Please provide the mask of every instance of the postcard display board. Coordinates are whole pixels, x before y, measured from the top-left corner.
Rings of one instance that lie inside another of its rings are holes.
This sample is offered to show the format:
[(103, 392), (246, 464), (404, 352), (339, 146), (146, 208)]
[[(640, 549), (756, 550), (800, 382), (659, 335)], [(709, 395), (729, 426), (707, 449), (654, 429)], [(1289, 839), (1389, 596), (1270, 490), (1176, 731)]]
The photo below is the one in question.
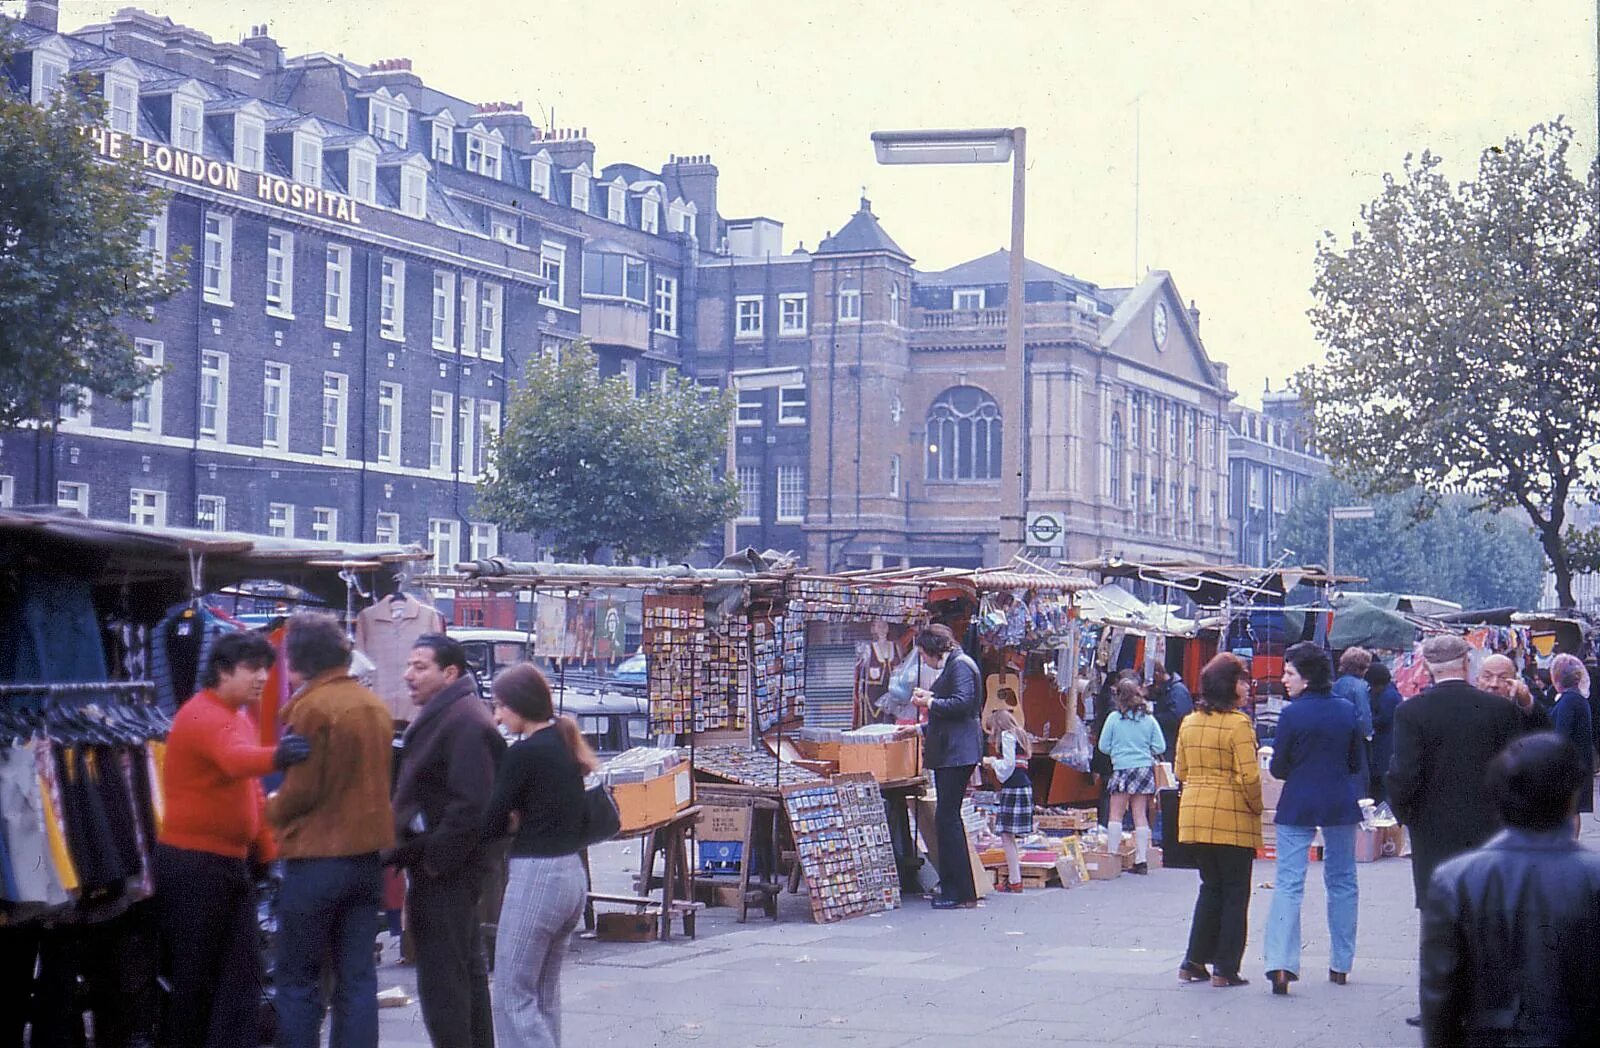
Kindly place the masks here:
[(703, 730), (703, 726), (694, 722), (700, 714), (695, 701), (700, 675), (705, 664), (706, 637), (704, 601), (700, 596), (646, 595), (643, 601), (643, 639), (648, 661), (649, 726), (652, 734), (681, 734), (694, 730)]
[(822, 924), (897, 908), (902, 900), (883, 796), (875, 779), (869, 774), (836, 775), (829, 781), (785, 786), (781, 792), (806, 880), (813, 918)]

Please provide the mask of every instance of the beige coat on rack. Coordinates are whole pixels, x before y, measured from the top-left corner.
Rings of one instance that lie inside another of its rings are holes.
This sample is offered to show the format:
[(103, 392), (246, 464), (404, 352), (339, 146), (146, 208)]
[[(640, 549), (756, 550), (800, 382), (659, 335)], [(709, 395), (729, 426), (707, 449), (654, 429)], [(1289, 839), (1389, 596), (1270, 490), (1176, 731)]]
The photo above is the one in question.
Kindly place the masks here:
[(434, 608), (406, 595), (392, 594), (359, 613), (356, 623), (356, 648), (374, 662), (373, 690), (388, 707), (395, 720), (409, 722), (416, 711), (403, 676), (411, 650), (417, 638), (427, 633), (444, 632), (446, 626), (443, 616)]

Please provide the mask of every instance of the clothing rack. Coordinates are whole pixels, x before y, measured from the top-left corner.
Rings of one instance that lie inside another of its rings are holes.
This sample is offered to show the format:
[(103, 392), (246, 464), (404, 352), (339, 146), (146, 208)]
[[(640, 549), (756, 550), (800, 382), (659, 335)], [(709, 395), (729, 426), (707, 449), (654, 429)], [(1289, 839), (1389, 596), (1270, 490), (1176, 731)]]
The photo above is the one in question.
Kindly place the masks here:
[(12, 683), (0, 684), (0, 697), (66, 697), (82, 695), (133, 695), (154, 690), (154, 683), (150, 681), (132, 681), (128, 682)]

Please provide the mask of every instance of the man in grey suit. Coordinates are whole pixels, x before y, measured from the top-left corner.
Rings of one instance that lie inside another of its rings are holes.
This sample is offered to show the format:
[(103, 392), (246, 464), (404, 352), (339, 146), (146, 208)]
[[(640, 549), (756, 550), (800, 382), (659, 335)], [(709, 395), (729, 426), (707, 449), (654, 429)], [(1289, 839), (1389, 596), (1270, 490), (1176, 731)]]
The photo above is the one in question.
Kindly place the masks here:
[(924, 663), (939, 674), (929, 688), (913, 691), (912, 704), (927, 711), (929, 721), (923, 725), (925, 764), (934, 771), (936, 798), (935, 822), (939, 856), (939, 894), (932, 903), (934, 909), (973, 908), (978, 903), (961, 815), (961, 806), (970, 777), (983, 755), (981, 673), (977, 665), (960, 649), (950, 628), (936, 623), (921, 630), (915, 642)]

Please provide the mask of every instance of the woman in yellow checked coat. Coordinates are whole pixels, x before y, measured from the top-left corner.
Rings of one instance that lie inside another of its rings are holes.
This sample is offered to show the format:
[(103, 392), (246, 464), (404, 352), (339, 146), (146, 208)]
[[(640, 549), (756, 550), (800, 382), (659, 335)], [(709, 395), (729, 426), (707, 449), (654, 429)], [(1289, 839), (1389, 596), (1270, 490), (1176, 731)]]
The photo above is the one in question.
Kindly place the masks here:
[(1178, 834), (1179, 843), (1195, 845), (1201, 882), (1186, 955), (1177, 975), (1182, 982), (1209, 980), (1214, 987), (1234, 987), (1248, 984), (1239, 972), (1246, 940), (1250, 883), (1256, 849), (1262, 845), (1261, 813), (1263, 806), (1260, 771), (1254, 726), (1238, 707), (1248, 700), (1251, 684), (1248, 670), (1238, 657), (1223, 652), (1212, 659), (1201, 673), (1201, 692), (1194, 711), (1184, 719), (1178, 733), (1175, 772), (1182, 785)]

